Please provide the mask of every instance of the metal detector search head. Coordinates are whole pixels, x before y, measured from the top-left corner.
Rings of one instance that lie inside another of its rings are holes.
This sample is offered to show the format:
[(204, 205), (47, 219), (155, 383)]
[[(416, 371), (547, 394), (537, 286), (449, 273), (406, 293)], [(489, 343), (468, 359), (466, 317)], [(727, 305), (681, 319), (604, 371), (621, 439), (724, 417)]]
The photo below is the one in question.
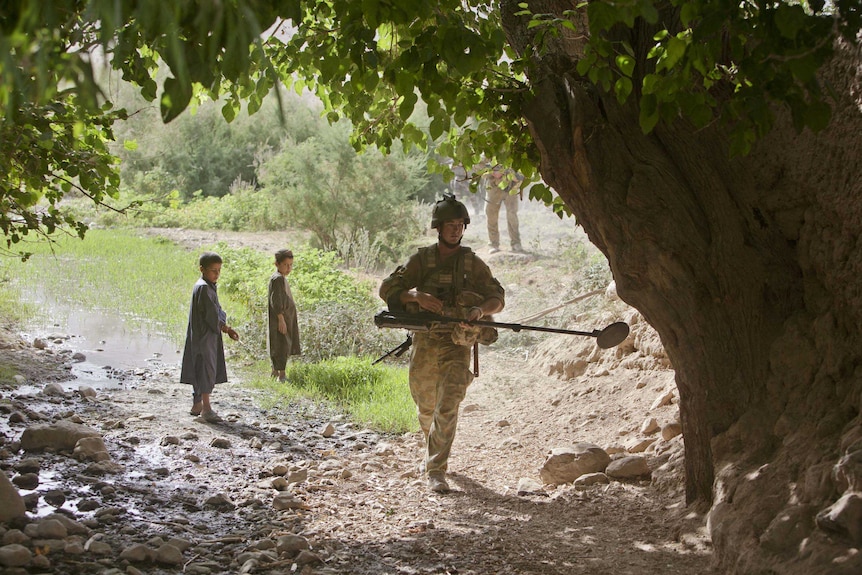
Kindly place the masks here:
[(602, 349), (608, 349), (616, 346), (623, 342), (628, 336), (630, 332), (629, 326), (624, 322), (616, 322), (609, 325), (600, 331), (596, 337), (598, 347)]

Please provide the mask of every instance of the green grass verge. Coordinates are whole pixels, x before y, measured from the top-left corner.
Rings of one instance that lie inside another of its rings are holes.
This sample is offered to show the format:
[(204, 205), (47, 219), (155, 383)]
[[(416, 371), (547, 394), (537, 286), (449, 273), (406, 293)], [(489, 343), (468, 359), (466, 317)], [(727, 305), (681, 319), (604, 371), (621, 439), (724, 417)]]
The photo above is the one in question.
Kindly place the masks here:
[(290, 363), (286, 371), (287, 381), (283, 383), (274, 382), (267, 374), (253, 379), (251, 385), (268, 393), (273, 404), (294, 402), (301, 398), (328, 403), (347, 413), (356, 421), (381, 432), (400, 433), (418, 431), (418, 424), (415, 406), (409, 391), (406, 369), (392, 366), (371, 365), (371, 358), (337, 357), (317, 363)]
[[(165, 239), (144, 237), (131, 230), (89, 230), (84, 240), (59, 234), (55, 243), (40, 242), (28, 245), (27, 249), (34, 253), (26, 263), (12, 258), (0, 258), (0, 276), (10, 280), (0, 285), (0, 300), (24, 301), (24, 290), (40, 290), (44, 298), (84, 309), (117, 311), (133, 324), (145, 325), (181, 344), (185, 334), (192, 286), (200, 276), (197, 261), (200, 252), (190, 252)], [(239, 322), (246, 307), (220, 295), (223, 308)], [(225, 269), (222, 277), (229, 277), (229, 270)]]

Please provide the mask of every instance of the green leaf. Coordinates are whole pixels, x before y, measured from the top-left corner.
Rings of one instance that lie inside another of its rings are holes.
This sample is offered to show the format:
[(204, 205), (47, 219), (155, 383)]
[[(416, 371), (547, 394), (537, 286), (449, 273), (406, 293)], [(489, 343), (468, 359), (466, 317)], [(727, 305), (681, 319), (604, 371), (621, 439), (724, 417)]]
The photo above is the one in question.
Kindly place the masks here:
[(807, 17), (801, 5), (792, 5), (779, 2), (780, 3), (776, 3), (775, 16), (775, 24), (782, 36), (791, 40), (796, 38), (800, 30), (805, 27)]
[(668, 40), (666, 48), (666, 52), (664, 58), (660, 60), (656, 70), (667, 69), (672, 69), (681, 60), (685, 53), (688, 44), (677, 36), (671, 36)]
[(233, 102), (229, 101), (224, 104), (221, 109), (222, 115), (227, 122), (230, 123), (235, 119), (237, 114), (237, 110)]
[(631, 93), (633, 88), (632, 80), (627, 77), (622, 77), (617, 80), (614, 85), (614, 89), (618, 102), (622, 104), (626, 101), (628, 97)]
[(621, 19), (621, 12), (616, 6), (606, 2), (595, 2), (588, 2), (587, 8), (587, 12), (590, 30), (594, 32), (599, 32), (606, 31)]
[(138, 149), (138, 144), (136, 140), (132, 139), (128, 139), (124, 140), (123, 145), (124, 149), (128, 151), (134, 151)]
[(649, 94), (645, 94), (641, 99), (641, 103), (639, 117), (639, 124), (644, 134), (647, 134), (651, 132), (657, 124), (659, 119), (658, 104), (657, 98), (653, 95)]
[(418, 98), (415, 93), (409, 93), (404, 95), (402, 102), (399, 105), (399, 115), (402, 121), (407, 121), (412, 114)]
[(170, 122), (186, 109), (192, 96), (192, 88), (190, 82), (186, 81), (182, 82), (174, 78), (167, 78), (164, 84), (164, 92), (161, 99), (161, 112), (163, 120), (166, 124)]
[(635, 64), (635, 59), (628, 55), (618, 55), (616, 58), (616, 64), (624, 76), (631, 78), (633, 73)]

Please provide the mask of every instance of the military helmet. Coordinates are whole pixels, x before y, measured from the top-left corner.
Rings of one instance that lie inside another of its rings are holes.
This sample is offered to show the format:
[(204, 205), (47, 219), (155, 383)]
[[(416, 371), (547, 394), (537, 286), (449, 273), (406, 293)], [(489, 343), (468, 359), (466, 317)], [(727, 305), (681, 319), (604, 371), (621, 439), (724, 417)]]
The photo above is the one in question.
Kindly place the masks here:
[(448, 193), (444, 193), (443, 199), (436, 202), (432, 212), (432, 216), (431, 227), (438, 229), (445, 221), (457, 219), (463, 219), (465, 225), (470, 224), (470, 217), (466, 206), (455, 198), (454, 194)]

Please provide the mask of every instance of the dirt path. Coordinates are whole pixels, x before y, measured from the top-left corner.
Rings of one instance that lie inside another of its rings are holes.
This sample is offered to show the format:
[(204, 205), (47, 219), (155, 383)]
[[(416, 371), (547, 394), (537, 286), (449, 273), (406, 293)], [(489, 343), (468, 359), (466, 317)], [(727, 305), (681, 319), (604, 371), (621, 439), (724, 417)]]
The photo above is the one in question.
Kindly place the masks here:
[[(532, 422), (524, 420), (524, 397), (510, 389), (501, 393), (495, 365), (503, 365), (512, 381), (528, 375), (523, 364), (488, 354), (485, 374), (470, 388), (451, 464), (453, 493), (429, 495), (415, 471), (421, 452), (419, 436), (383, 437), (354, 427), (332, 414), (297, 404), (277, 410), (257, 407), (254, 392), (234, 383), (218, 387), (213, 402), (228, 421), (222, 425), (201, 424), (187, 414), (186, 388), (176, 383), (176, 369), (166, 367), (125, 383), (127, 389), (101, 392), (95, 401), (37, 395), (22, 398), (4, 389), (4, 411), (40, 413), (42, 422), (69, 416), (102, 432), (112, 457), (124, 470), (94, 480), (86, 465), (61, 454), (39, 454), (43, 475), (52, 477), (45, 487), (64, 491), (66, 501), (60, 509), (102, 533), (115, 558), (134, 543), (181, 538), (191, 544), (185, 559), (207, 573), (237, 573), (244, 562), (240, 558), (262, 540), (292, 533), (305, 537), (322, 563), (305, 567), (305, 573), (377, 574), (382, 573), (540, 574), (607, 573), (707, 573), (709, 553), (698, 530), (699, 521), (684, 521), (679, 496), (669, 498), (645, 482), (600, 485), (580, 490), (563, 486), (539, 495), (517, 495), (518, 479), (537, 476), (544, 449), (530, 442)], [(301, 509), (275, 510), (274, 471), (279, 464), (291, 473), (305, 473), (307, 478), (286, 488), (301, 504)], [(59, 572), (105, 572), (99, 563), (82, 562), (79, 557), (60, 552), (48, 555)], [(11, 477), (17, 464), (33, 454), (12, 451), (8, 446), (1, 465)], [(103, 525), (97, 518), (100, 508), (132, 509)], [(253, 572), (290, 573), (290, 563), (269, 568), (262, 561)], [(173, 573), (181, 570), (147, 565), (137, 566), (151, 573)], [(76, 509), (82, 500), (96, 501), (96, 509), (86, 513)], [(206, 502), (221, 494), (231, 505), (223, 509)], [(326, 439), (320, 431), (331, 422), (336, 432)], [(10, 428), (12, 443), (27, 423)], [(532, 386), (554, 383), (532, 377)], [(41, 500), (38, 511), (43, 515), (50, 508)], [(213, 540), (230, 542), (213, 548)], [(500, 424), (507, 413), (509, 425)]]
[[(634, 337), (618, 350), (597, 351), (592, 341), (548, 338), (533, 348), (482, 349), (481, 375), (468, 390), (450, 463), (452, 493), (430, 494), (416, 472), (422, 445), (420, 434), (389, 437), (356, 427), (337, 414), (310, 404), (262, 408), (259, 393), (244, 387), (236, 374), (213, 394), (214, 405), (227, 421), (220, 425), (203, 424), (188, 415), (188, 387), (178, 384), (176, 364), (153, 365), (129, 375), (124, 384), (88, 400), (73, 392), (64, 397), (20, 394), (10, 385), (0, 387), (1, 432), (0, 467), (12, 479), (23, 461), (35, 458), (41, 463), (39, 488), (21, 491), (31, 499), (31, 523), (53, 510), (44, 497), (49, 490), (62, 490), (65, 500), (58, 510), (88, 528), (88, 533), (68, 536), (108, 544), (102, 555), (78, 551), (67, 540), (44, 556), (55, 573), (321, 573), (361, 575), (394, 574), (710, 574), (711, 553), (701, 517), (685, 509), (681, 487), (681, 440), (657, 441), (645, 454), (653, 471), (653, 481), (639, 480), (576, 488), (571, 485), (547, 486), (534, 493), (518, 494), (521, 478), (539, 480), (539, 469), (551, 448), (586, 441), (610, 450), (623, 450), (643, 441), (642, 422), (655, 417), (661, 425), (677, 417), (674, 404), (653, 408), (656, 398), (674, 391), (671, 371), (661, 366), (654, 339), (629, 311)], [(25, 428), (62, 419), (77, 421), (100, 432), (119, 471), (96, 476), (90, 463), (77, 461), (64, 452), (31, 454), (17, 448)], [(182, 549), (181, 562), (130, 559), (129, 550), (135, 543), (154, 549), (174, 538)], [(30, 380), (42, 383), (59, 378), (65, 367), (32, 360), (18, 365)], [(44, 358), (44, 352), (9, 344), (0, 349), (0, 363), (11, 356)], [(308, 554), (299, 556), (284, 543), (289, 534), (306, 541)], [(15, 527), (26, 533), (23, 525), (0, 526), (5, 544)], [(8, 573), (45, 573), (34, 563)], [(548, 375), (552, 370), (568, 374), (568, 378)]]

